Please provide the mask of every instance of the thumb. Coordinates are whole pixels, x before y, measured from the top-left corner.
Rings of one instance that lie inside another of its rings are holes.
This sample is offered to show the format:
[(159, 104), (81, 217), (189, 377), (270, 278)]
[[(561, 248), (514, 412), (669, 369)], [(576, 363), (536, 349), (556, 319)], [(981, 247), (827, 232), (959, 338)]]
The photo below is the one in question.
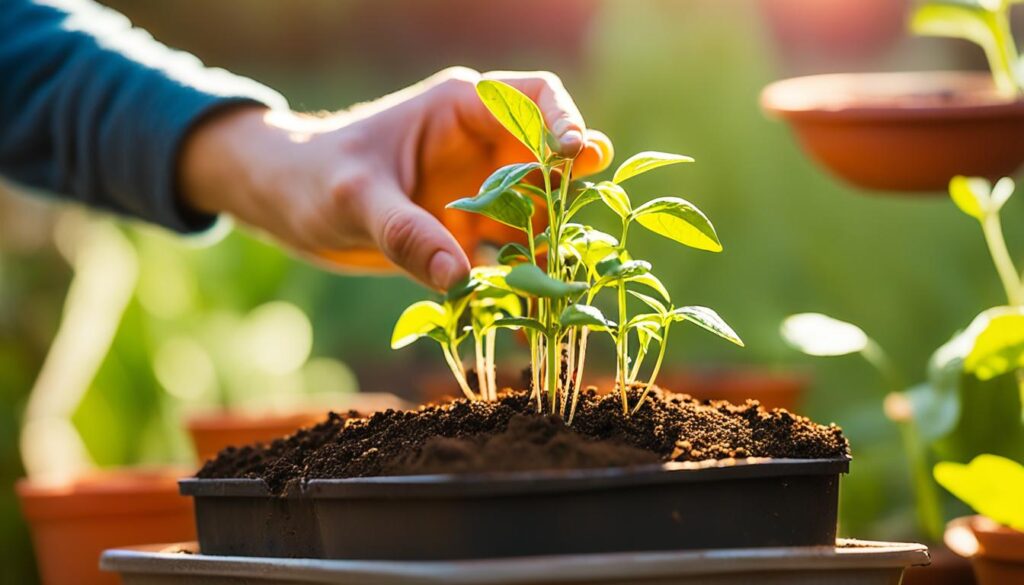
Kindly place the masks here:
[(446, 290), (469, 273), (470, 265), (467, 256), (454, 237), (437, 218), (415, 204), (396, 187), (384, 189), (369, 199), (368, 221), (372, 236), (377, 246), (387, 257), (417, 280), (433, 289)]

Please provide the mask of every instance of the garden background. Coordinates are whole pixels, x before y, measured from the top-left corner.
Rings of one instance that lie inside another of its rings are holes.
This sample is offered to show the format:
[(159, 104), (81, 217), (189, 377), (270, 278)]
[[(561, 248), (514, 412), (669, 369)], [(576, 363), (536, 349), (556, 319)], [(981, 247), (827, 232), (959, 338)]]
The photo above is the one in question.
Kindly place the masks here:
[[(962, 216), (947, 199), (871, 198), (830, 178), (803, 156), (787, 128), (761, 114), (757, 94), (769, 81), (796, 74), (836, 71), (984, 68), (980, 52), (959, 41), (912, 39), (903, 33), (904, 0), (645, 0), (519, 0), (289, 0), (119, 0), (107, 2), (165, 43), (194, 52), (208, 63), (248, 75), (283, 92), (297, 110), (335, 110), (403, 87), (451, 64), (481, 69), (549, 69), (561, 75), (591, 126), (604, 130), (615, 142), (619, 160), (642, 148), (690, 154), (698, 164), (638, 178), (633, 192), (681, 196), (695, 202), (713, 219), (726, 249), (720, 256), (659, 245), (654, 236), (637, 234), (638, 242), (678, 301), (714, 306), (745, 339), (744, 350), (691, 330), (676, 334), (667, 359), (675, 366), (746, 366), (813, 373), (803, 413), (844, 426), (853, 446), (852, 474), (843, 480), (841, 532), (862, 538), (901, 539), (914, 532), (904, 464), (895, 429), (882, 415), (880, 379), (856, 357), (812, 362), (784, 346), (778, 334), (779, 321), (793, 312), (820, 311), (860, 324), (892, 353), (910, 380), (921, 379), (929, 353), (1002, 295), (975, 224)], [(67, 302), (98, 303), (91, 318), (63, 337), (100, 361), (98, 372), (66, 391), (85, 393), (71, 420), (90, 459), (102, 466), (193, 460), (181, 422), (183, 415), (222, 403), (246, 407), (283, 407), (313, 394), (327, 403), (346, 391), (386, 391), (418, 401), (444, 369), (435, 347), (425, 344), (394, 353), (389, 348), (390, 328), (403, 307), (424, 293), (405, 279), (323, 273), (238, 230), (216, 243), (178, 238), (156, 229), (25, 196), (10, 184), (0, 188), (0, 552), (6, 562), (0, 582), (33, 583), (32, 551), (11, 485), (24, 472), (18, 442), (27, 399), (55, 337)], [(110, 297), (94, 300), (70, 287), (75, 274), (88, 269), (106, 282)], [(1011, 252), (1024, 250), (1021, 197), (1004, 211)], [(519, 371), (525, 359), (511, 347), (505, 371)]]

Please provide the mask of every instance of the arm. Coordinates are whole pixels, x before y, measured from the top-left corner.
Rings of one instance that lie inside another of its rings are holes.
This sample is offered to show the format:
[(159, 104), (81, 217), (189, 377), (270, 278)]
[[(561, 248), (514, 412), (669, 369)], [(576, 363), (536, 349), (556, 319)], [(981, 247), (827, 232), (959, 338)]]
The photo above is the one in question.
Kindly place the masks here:
[(197, 231), (209, 226), (215, 217), (189, 209), (179, 199), (177, 170), (181, 145), (197, 123), (239, 104), (258, 104), (278, 108), (287, 108), (282, 96), (256, 83), (216, 69), (207, 69), (191, 55), (169, 50), (115, 12), (84, 0), (50, 1), (4, 0), (0, 14), (0, 170), (18, 182), (93, 206), (136, 217), (180, 231)]

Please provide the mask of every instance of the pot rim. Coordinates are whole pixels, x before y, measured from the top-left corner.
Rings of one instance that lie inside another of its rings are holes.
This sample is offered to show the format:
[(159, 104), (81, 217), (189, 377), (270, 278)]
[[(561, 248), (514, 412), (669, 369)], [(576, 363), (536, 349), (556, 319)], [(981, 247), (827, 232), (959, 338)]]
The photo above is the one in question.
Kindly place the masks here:
[[(972, 71), (922, 71), (917, 72), (867, 73), (841, 73), (813, 75), (790, 78), (771, 83), (762, 90), (760, 100), (762, 108), (773, 116), (792, 121), (853, 122), (935, 122), (1003, 118), (1024, 118), (1024, 98), (1007, 98), (996, 93), (989, 73)], [(978, 101), (969, 103), (960, 102), (939, 106), (931, 99), (927, 105), (915, 104), (913, 100), (893, 105), (892, 99), (939, 91), (976, 97)], [(879, 98), (886, 99), (886, 103), (877, 103)], [(917, 91), (907, 91), (916, 86)]]
[[(308, 497), (328, 499), (369, 498), (397, 498), (410, 499), (531, 494), (574, 491), (590, 491), (635, 486), (740, 479), (753, 479), (789, 476), (823, 475), (847, 473), (851, 459), (847, 457), (817, 459), (756, 458), (676, 462), (628, 467), (614, 467), (583, 469), (368, 477), (360, 478), (307, 480), (299, 489), (287, 489), (283, 497)], [(180, 494), (203, 497), (264, 497), (271, 494), (263, 479), (202, 479), (193, 477), (179, 480)]]

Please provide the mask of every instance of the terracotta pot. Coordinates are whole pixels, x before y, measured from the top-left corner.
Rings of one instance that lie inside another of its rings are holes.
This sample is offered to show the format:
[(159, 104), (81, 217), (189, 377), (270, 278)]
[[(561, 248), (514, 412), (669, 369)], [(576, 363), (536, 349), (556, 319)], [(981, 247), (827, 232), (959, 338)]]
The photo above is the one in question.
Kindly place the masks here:
[(951, 550), (970, 559), (979, 585), (1004, 585), (1024, 583), (1024, 533), (1001, 525), (984, 516), (971, 516), (956, 519), (948, 523), (944, 541)]
[(909, 1), (903, 0), (760, 0), (759, 5), (774, 39), (788, 58), (802, 60), (812, 58), (821, 61), (864, 58), (881, 52), (906, 35), (906, 15)]
[(114, 575), (100, 572), (98, 565), (101, 551), (113, 547), (153, 543), (164, 543), (196, 538), (192, 500), (178, 494), (177, 479), (190, 475), (192, 470), (179, 468), (142, 468), (100, 471), (60, 484), (45, 484), (24, 478), (15, 485), (23, 514), (29, 524), (43, 585), (115, 585), (120, 582)]
[(186, 417), (185, 424), (192, 439), (197, 456), (202, 461), (213, 458), (222, 448), (260, 442), (268, 442), (291, 434), (300, 428), (314, 424), (325, 419), (329, 410), (340, 412), (355, 410), (359, 412), (373, 412), (379, 410), (407, 408), (408, 404), (391, 393), (361, 392), (341, 397), (332, 396), (329, 402), (305, 405), (282, 412), (219, 411), (193, 414)]
[(1024, 101), (998, 95), (988, 73), (962, 72), (927, 72), (921, 73), (843, 74), (803, 77), (780, 81), (766, 87), (760, 99), (764, 110), (789, 122), (803, 148), (824, 167), (854, 185), (873, 190), (900, 191), (931, 191), (944, 194), (951, 178), (958, 174), (996, 179), (1013, 174), (1024, 160)]

